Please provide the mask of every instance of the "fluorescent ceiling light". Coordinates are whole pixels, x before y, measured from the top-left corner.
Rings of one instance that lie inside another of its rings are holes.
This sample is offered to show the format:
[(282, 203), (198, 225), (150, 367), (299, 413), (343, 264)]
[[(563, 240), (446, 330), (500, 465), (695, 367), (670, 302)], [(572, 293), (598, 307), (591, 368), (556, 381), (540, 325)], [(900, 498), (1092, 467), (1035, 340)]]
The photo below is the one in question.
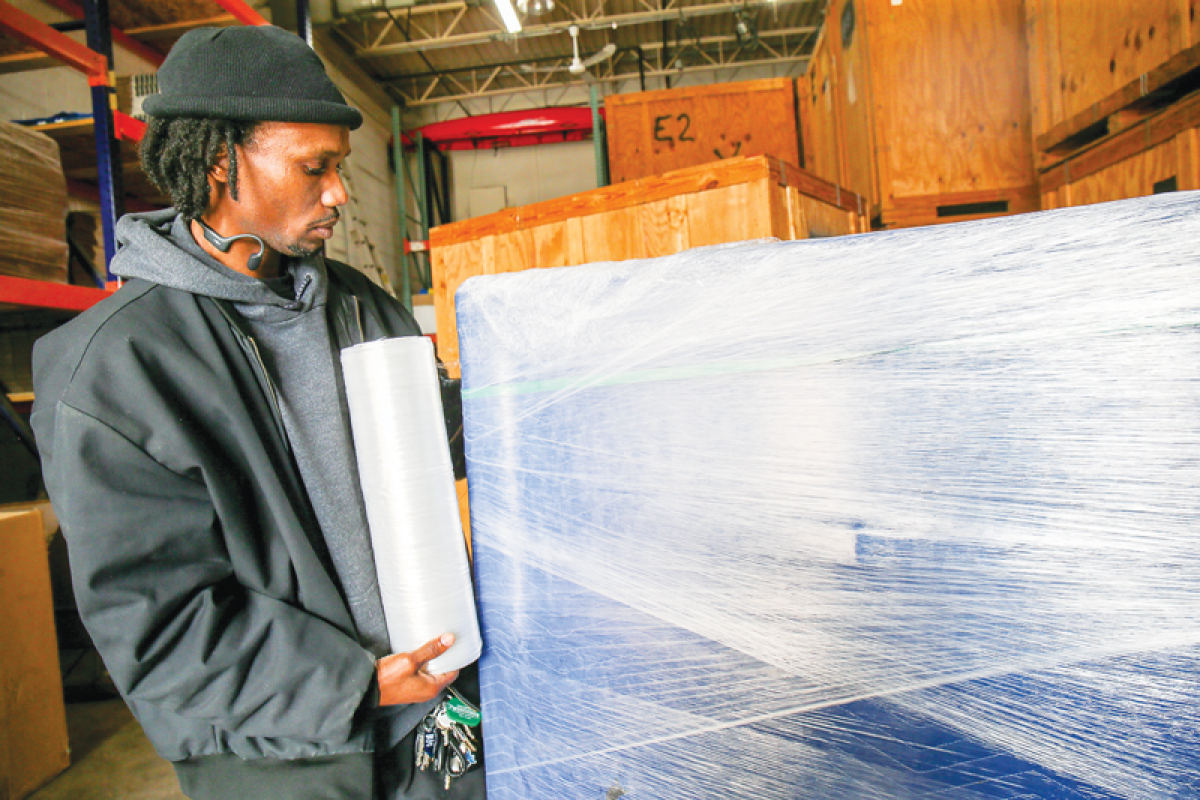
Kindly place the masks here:
[(522, 25), (518, 17), (511, 0), (495, 0), (497, 9), (508, 32), (514, 34), (522, 30)]

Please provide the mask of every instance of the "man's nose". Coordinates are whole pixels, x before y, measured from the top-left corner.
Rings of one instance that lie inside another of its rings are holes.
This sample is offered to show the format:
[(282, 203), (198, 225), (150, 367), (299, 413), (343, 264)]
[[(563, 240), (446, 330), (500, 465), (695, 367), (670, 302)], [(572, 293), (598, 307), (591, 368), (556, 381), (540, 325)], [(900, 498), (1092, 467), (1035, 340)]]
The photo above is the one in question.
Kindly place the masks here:
[(334, 207), (341, 206), (347, 203), (348, 199), (348, 195), (343, 178), (339, 170), (330, 170), (322, 195), (322, 204), (326, 207)]

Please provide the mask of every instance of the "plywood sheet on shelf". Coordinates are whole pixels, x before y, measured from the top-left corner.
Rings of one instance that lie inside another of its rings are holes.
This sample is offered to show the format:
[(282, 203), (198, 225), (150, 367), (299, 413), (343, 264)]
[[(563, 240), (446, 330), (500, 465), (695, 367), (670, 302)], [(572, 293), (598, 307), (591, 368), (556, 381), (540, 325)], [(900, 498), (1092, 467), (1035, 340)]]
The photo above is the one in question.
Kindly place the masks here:
[(66, 237), (67, 191), (57, 145), (50, 138), (35, 130), (8, 122), (0, 122), (0, 254), (0, 274), (18, 277), (67, 283), (68, 249)]
[[(82, 186), (97, 187), (98, 175), (93, 122), (89, 118), (39, 126), (35, 128), (58, 142), (61, 154), (63, 170), (67, 179)], [(130, 210), (143, 210), (147, 207), (165, 208), (170, 205), (170, 199), (152, 184), (141, 168), (138, 154), (139, 146), (137, 142), (123, 140), (119, 143), (122, 169), (123, 185), (127, 198), (140, 202), (139, 208)]]

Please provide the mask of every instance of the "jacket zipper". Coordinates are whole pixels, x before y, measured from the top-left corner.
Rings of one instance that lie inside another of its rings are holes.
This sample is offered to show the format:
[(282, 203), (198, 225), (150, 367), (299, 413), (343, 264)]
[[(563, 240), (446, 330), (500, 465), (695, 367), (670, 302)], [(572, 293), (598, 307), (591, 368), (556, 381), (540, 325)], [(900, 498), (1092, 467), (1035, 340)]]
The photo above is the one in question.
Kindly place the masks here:
[(258, 346), (254, 338), (244, 331), (240, 327), (231, 316), (229, 311), (220, 303), (216, 303), (218, 308), (244, 352), (246, 352), (261, 384), (265, 389), (277, 430), (288, 453), (294, 455), (287, 435), (277, 391), (266, 368)]
[(245, 338), (254, 356), (258, 370), (268, 391), (268, 393), (276, 420), (282, 430), (282, 412), (276, 389), (273, 384), (267, 371), (258, 346), (254, 338), (247, 335)]
[(354, 317), (358, 330), (358, 336), (355, 344), (359, 344), (365, 342), (365, 336), (361, 304), (359, 300), (356, 296), (351, 295), (350, 298), (354, 308)]

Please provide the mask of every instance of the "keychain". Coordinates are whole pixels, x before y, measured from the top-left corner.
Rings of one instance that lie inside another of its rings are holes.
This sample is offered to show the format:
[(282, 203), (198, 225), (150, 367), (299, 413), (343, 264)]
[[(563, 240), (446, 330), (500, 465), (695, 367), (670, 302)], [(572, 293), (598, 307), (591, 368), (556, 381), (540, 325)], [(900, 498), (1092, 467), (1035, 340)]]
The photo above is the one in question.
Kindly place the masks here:
[(477, 763), (478, 741), (472, 729), (478, 727), (481, 721), (481, 710), (468, 701), (451, 686), (449, 690), (450, 695), (445, 698), (426, 715), (418, 726), (415, 739), (415, 763), (421, 771), (431, 768), (444, 778), (444, 788), (448, 790), (454, 778), (461, 777)]

